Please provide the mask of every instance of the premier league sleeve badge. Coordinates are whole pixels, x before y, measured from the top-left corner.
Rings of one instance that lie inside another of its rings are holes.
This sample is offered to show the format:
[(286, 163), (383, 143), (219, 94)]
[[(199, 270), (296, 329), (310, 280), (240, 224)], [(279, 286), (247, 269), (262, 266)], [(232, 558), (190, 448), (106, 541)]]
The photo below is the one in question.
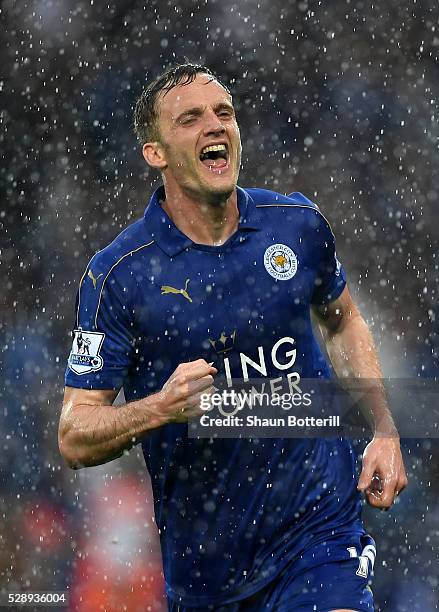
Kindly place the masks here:
[(72, 348), (68, 361), (69, 368), (75, 373), (79, 375), (83, 375), (95, 371), (102, 369), (103, 365), (103, 358), (99, 355), (105, 335), (104, 333), (84, 331), (81, 328), (74, 330), (74, 336)]

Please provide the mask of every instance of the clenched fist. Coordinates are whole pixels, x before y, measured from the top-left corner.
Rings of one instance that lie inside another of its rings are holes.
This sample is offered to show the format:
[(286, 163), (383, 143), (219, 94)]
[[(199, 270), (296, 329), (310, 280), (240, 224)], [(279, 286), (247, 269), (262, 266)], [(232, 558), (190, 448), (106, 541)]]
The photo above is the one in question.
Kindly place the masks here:
[(203, 413), (200, 407), (200, 402), (202, 394), (209, 394), (214, 391), (213, 382), (213, 376), (217, 373), (217, 369), (203, 359), (201, 359), (191, 362), (181, 363), (169, 378), (158, 395), (158, 407), (156, 416), (163, 417), (165, 422), (186, 422), (190, 417), (197, 416)]

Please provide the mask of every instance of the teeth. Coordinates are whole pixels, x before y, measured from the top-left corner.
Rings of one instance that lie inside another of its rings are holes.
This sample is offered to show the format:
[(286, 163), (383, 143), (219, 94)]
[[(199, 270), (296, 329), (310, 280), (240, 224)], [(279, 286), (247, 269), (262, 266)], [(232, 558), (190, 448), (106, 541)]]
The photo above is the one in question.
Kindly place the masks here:
[(221, 151), (226, 150), (226, 146), (223, 144), (217, 144), (219, 145), (214, 145), (208, 146), (203, 149), (201, 153), (203, 155), (209, 152), (217, 151)]

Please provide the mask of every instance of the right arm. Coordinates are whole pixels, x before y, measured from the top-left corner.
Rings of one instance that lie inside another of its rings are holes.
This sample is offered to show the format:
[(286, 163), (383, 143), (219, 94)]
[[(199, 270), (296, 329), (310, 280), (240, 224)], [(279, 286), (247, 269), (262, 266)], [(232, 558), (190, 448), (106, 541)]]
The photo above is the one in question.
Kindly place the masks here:
[(211, 392), (213, 376), (218, 370), (202, 359), (196, 361), (180, 364), (159, 392), (134, 402), (116, 407), (112, 405), (117, 395), (116, 390), (89, 390), (66, 387), (63, 405), (60, 419), (58, 436), (60, 452), (70, 467), (74, 469), (101, 464), (120, 456), (147, 435), (149, 431), (166, 424), (187, 422), (188, 418), (200, 414), (199, 402), (202, 394)]

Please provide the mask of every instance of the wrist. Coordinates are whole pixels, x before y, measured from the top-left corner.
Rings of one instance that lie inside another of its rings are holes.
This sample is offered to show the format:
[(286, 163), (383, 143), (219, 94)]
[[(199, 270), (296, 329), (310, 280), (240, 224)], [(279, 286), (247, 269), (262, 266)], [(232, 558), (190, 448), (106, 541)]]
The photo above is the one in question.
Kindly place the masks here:
[(169, 419), (164, 408), (164, 399), (161, 392), (156, 393), (148, 396), (140, 400), (138, 405), (141, 409), (143, 414), (143, 419), (145, 426), (145, 432), (159, 427), (168, 423)]
[(374, 438), (386, 438), (384, 437), (400, 439), (399, 433), (393, 420), (392, 417), (388, 417), (374, 424), (373, 433)]

